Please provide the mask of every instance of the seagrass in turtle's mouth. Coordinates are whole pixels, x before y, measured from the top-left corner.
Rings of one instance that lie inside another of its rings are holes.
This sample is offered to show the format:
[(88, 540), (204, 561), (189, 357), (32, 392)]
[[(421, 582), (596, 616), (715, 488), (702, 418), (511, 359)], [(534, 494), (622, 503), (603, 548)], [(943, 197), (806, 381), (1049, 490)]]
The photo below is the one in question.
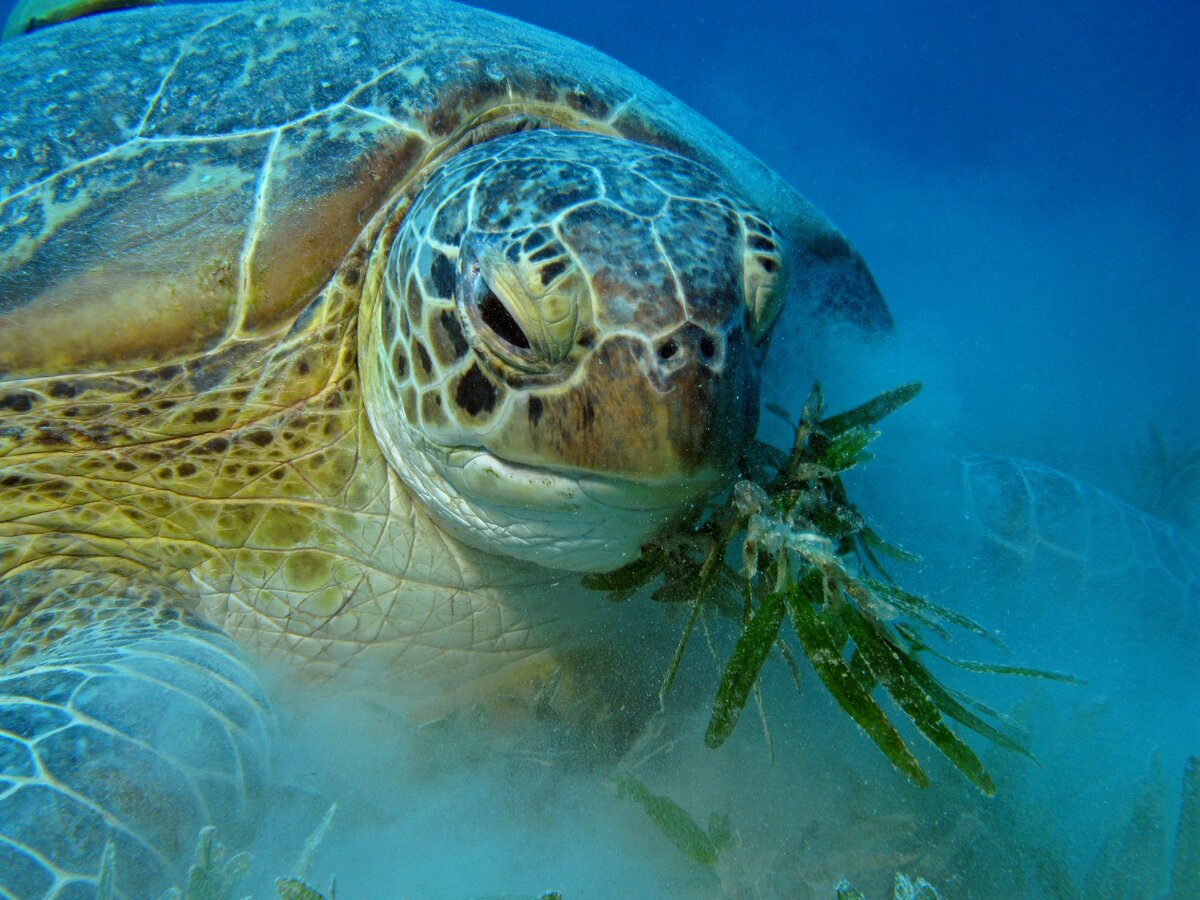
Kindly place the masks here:
[(489, 140), (456, 154), (433, 173), (398, 223), (394, 241), (377, 249), (378, 295), (365, 298), (359, 341), (367, 409), (373, 429), (392, 466), (449, 532), (483, 549), (559, 568), (588, 572), (614, 568), (636, 556), (643, 542), (727, 483), (758, 422), (758, 370), (785, 287), (783, 253), (775, 230), (715, 174), (695, 162), (653, 147), (591, 134), (542, 130)]

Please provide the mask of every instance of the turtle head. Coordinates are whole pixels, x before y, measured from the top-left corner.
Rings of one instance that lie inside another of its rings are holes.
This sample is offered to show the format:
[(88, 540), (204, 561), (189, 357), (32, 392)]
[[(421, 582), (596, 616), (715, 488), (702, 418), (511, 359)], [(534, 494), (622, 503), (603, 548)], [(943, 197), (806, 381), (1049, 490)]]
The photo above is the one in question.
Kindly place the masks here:
[(369, 416), (390, 463), (446, 528), (475, 546), (557, 568), (594, 572), (617, 567), (635, 558), (644, 542), (726, 485), (757, 425), (759, 364), (783, 295), (784, 262), (777, 235), (765, 219), (737, 198), (715, 173), (686, 158), (640, 144), (581, 132), (534, 131), (489, 141), (455, 155), (430, 176), (404, 216), (363, 312), (360, 341)]

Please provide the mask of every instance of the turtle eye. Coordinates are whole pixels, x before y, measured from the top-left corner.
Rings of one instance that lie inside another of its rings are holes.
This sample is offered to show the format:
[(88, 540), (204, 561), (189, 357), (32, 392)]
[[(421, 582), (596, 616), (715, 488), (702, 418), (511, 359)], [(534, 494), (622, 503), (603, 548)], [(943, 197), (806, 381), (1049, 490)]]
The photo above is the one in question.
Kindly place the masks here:
[(527, 351), (531, 348), (530, 341), (516, 320), (492, 289), (484, 282), (482, 296), (478, 303), (479, 320), (501, 339), (516, 348)]
[[(502, 294), (490, 284), (488, 276), (479, 260), (475, 259), (467, 262), (464, 268), (464, 306), (467, 317), (479, 340), (490, 350), (509, 364), (526, 371), (540, 370), (545, 364), (542, 353), (521, 324), (511, 306), (502, 299)], [(503, 273), (494, 273), (499, 278)]]

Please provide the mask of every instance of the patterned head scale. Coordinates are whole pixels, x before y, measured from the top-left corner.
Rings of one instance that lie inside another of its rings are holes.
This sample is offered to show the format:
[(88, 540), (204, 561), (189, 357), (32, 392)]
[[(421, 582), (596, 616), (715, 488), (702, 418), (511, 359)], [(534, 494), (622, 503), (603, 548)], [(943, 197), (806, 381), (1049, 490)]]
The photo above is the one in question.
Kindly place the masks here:
[(784, 260), (775, 230), (708, 169), (661, 149), (592, 134), (541, 130), (489, 141), (456, 155), (429, 179), (405, 215), (377, 275), (379, 295), (366, 303), (362, 342), (371, 420), (395, 468), (446, 524), (473, 544), (562, 568), (610, 569), (636, 555), (643, 541), (728, 480), (757, 423), (759, 364), (783, 295)]

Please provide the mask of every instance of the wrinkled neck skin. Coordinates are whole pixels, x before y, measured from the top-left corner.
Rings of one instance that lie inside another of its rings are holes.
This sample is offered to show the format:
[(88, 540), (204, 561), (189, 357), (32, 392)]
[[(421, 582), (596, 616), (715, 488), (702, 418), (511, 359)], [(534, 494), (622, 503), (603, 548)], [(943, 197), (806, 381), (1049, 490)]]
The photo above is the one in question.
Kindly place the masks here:
[[(305, 638), (274, 639), (258, 618), (227, 611), (227, 628), (239, 642), (255, 646), (263, 660), (280, 663), (292, 680), (299, 653), (306, 683), (338, 677), (332, 686), (339, 694), (354, 687), (387, 695), (390, 703), (431, 716), (501, 695), (530, 697), (574, 654), (586, 655), (610, 644), (615, 633), (628, 630), (631, 646), (645, 633), (645, 616), (605, 601), (603, 595), (581, 587), (579, 575), (489, 553), (456, 538), (413, 496), (405, 483), (389, 466), (378, 448), (361, 447), (361, 467), (383, 476), (387, 509), (381, 528), (370, 527), (368, 517), (361, 517), (357, 539), (373, 571), (365, 571), (339, 611), (323, 621), (305, 620), (313, 629)], [(294, 630), (302, 621), (294, 616), (288, 623)]]

